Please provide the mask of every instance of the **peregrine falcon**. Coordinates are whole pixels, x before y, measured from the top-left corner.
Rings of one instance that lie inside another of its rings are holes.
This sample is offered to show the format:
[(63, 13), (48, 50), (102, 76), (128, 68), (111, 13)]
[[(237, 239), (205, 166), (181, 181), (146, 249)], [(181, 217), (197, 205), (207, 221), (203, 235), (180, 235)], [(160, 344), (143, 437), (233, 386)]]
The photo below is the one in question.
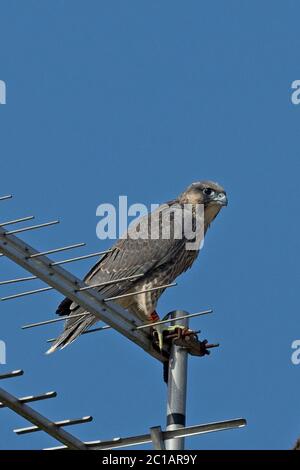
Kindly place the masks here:
[[(178, 209), (183, 209), (183, 218), (185, 213), (185, 207), (190, 208), (191, 220), (195, 228), (195, 207), (203, 207), (202, 242), (208, 228), (220, 211), (222, 207), (227, 205), (227, 198), (225, 190), (217, 183), (210, 181), (194, 182), (175, 199), (161, 205), (151, 214), (141, 217), (134, 226), (129, 227), (125, 237), (121, 238), (104, 257), (100, 259), (84, 278), (84, 282), (88, 285), (108, 283), (95, 289), (105, 297), (109, 297), (142, 291), (171, 283), (181, 274), (191, 267), (200, 252), (200, 246), (195, 249), (189, 249), (186, 234), (181, 225), (181, 237), (176, 233), (175, 214)], [(67, 297), (59, 305), (56, 314), (63, 316), (69, 316), (65, 323), (64, 330), (47, 352), (51, 353), (70, 344), (82, 333), (99, 320), (94, 315), (87, 312)], [(145, 323), (157, 322), (160, 318), (156, 312), (157, 301), (166, 288), (140, 293), (115, 300), (123, 307), (133, 312)], [(159, 214), (159, 225), (158, 236), (142, 237), (133, 236), (146, 222), (149, 231), (149, 221), (154, 213)], [(167, 328), (160, 326), (156, 327), (159, 338), (159, 343), (162, 347), (162, 330)], [(109, 283), (111, 281), (136, 276), (135, 280), (123, 280), (118, 283)], [(169, 229), (169, 235), (165, 236), (164, 229)], [(81, 317), (77, 314), (86, 314)]]

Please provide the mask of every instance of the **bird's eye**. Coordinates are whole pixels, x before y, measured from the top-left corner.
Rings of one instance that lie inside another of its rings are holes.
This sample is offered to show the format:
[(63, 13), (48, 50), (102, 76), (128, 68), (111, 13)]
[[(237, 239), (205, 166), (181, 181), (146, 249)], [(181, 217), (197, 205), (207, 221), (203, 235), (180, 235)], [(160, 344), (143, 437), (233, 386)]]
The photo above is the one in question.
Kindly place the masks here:
[(205, 188), (203, 191), (203, 192), (205, 195), (210, 196), (214, 194), (214, 191), (210, 188)]

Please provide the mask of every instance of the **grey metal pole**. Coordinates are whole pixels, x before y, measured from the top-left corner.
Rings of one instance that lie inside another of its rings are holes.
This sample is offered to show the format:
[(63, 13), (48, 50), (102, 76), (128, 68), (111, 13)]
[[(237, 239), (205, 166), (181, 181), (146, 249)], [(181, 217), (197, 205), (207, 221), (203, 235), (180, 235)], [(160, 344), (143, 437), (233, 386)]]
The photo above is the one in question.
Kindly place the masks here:
[[(185, 427), (186, 417), (186, 400), (187, 378), (187, 352), (184, 348), (173, 345), (171, 350), (168, 375), (168, 391), (167, 414), (167, 425), (166, 430), (169, 431), (177, 430)], [(167, 450), (184, 450), (184, 437), (166, 440), (165, 444)], [(186, 315), (186, 312), (180, 311), (171, 312), (171, 317), (176, 321), (171, 324), (178, 324), (188, 327), (188, 319), (176, 320), (176, 318)]]

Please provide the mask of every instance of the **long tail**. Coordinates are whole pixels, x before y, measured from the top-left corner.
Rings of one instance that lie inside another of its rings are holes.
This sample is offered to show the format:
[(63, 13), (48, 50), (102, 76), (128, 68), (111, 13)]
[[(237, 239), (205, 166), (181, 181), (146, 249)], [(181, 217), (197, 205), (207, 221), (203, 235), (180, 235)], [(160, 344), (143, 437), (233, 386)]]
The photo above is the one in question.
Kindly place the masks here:
[(59, 349), (63, 349), (74, 341), (84, 331), (97, 321), (93, 315), (89, 316), (83, 317), (72, 320), (70, 316), (70, 318), (65, 325), (65, 329), (62, 334), (58, 337), (48, 351), (46, 351), (46, 354), (50, 354)]

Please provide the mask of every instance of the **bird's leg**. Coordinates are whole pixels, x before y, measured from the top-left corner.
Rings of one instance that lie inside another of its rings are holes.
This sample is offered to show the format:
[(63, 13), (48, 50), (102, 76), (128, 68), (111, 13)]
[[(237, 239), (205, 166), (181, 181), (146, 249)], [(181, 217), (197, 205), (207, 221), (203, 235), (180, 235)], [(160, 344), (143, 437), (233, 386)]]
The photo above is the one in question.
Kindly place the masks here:
[[(163, 348), (163, 342), (164, 332), (173, 332), (178, 329), (182, 329), (182, 335), (186, 334), (184, 333), (190, 331), (189, 329), (182, 325), (180, 325), (176, 324), (171, 326), (167, 326), (164, 324), (159, 324), (161, 325), (156, 325), (153, 327), (156, 332), (158, 337), (158, 341), (159, 349), (162, 350)], [(160, 318), (156, 311), (155, 311), (150, 314), (150, 321), (153, 323), (159, 322)]]
[[(159, 348), (161, 351), (163, 347), (163, 325), (157, 325), (153, 327), (156, 332), (158, 336), (158, 340)], [(150, 314), (150, 321), (153, 323), (160, 321), (160, 318), (156, 311), (155, 311)]]

